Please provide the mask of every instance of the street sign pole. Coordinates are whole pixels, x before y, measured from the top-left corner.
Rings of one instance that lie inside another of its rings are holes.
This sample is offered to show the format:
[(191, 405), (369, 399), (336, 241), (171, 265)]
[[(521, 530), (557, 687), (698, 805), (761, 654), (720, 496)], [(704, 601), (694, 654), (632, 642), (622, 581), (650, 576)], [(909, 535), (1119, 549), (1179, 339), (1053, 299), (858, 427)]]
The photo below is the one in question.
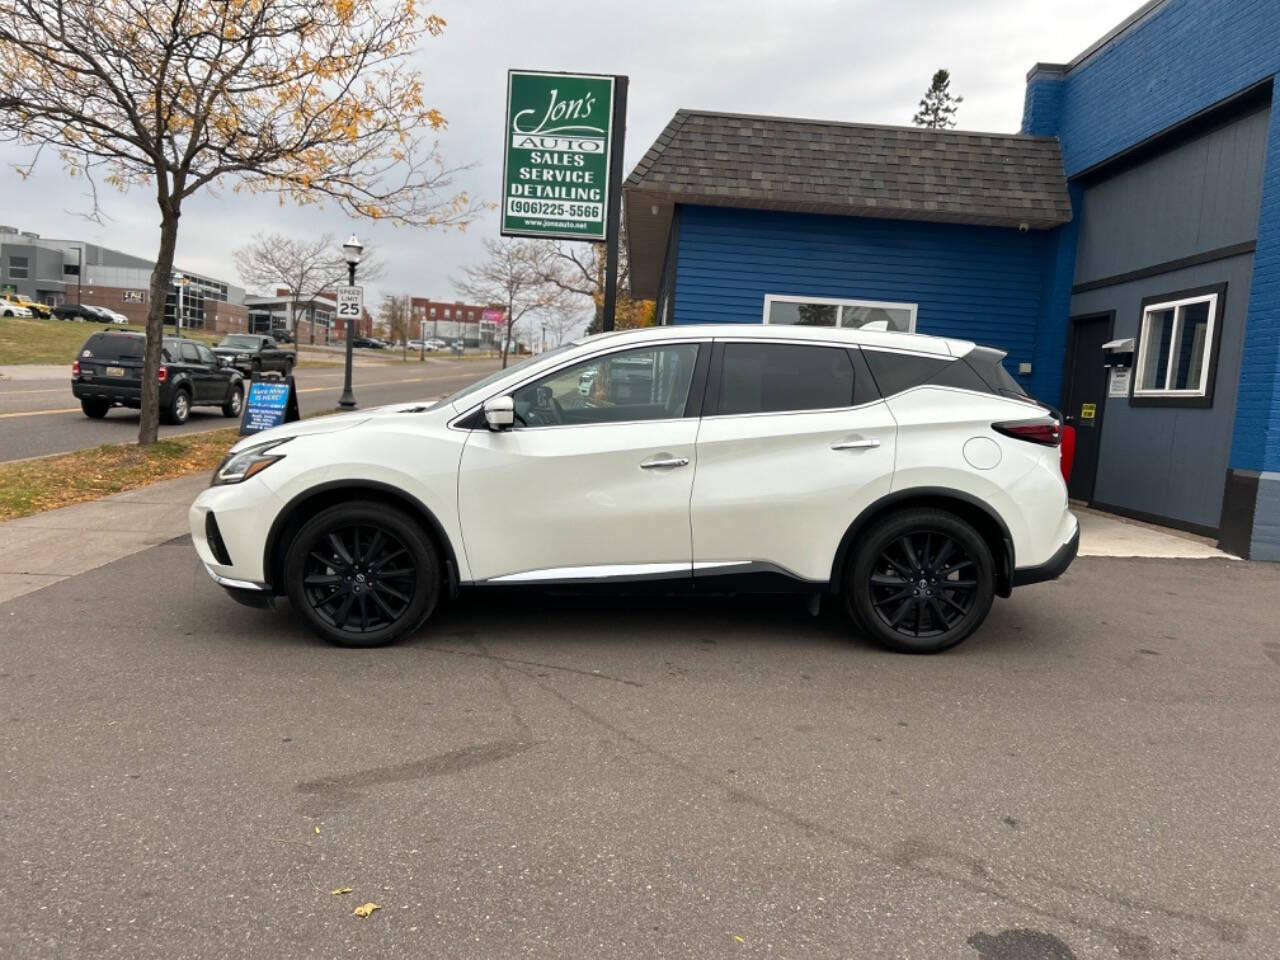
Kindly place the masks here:
[(627, 96), (629, 77), (619, 75), (615, 80), (613, 114), (611, 122), (611, 150), (606, 235), (606, 267), (605, 286), (602, 309), (602, 331), (613, 331), (615, 326), (619, 245), (622, 172), (623, 168)]
[(344, 320), (346, 339), (344, 382), (343, 392), (339, 400), (339, 406), (348, 410), (355, 409), (356, 405), (352, 387), (353, 345), (357, 323), (363, 312), (362, 289), (355, 286), (356, 263), (349, 263), (349, 286), (338, 289), (338, 313)]

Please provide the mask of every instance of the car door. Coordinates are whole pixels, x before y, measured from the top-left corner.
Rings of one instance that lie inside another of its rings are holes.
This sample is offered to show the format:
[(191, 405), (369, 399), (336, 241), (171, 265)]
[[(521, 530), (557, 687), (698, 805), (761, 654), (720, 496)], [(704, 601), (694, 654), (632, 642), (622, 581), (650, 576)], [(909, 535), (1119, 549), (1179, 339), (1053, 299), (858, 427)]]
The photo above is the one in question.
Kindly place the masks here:
[(805, 581), (828, 581), (838, 545), (850, 524), (864, 508), (891, 490), (897, 429), (889, 409), (880, 396), (859, 349), (840, 345), (752, 340), (716, 342), (703, 418), (697, 442), (697, 466), (691, 503), (695, 579), (741, 573), (779, 573)]
[(213, 383), (209, 372), (202, 362), (196, 342), (183, 340), (180, 344), (180, 353), (181, 361), (190, 381), (192, 389), (192, 402), (199, 404), (210, 402), (213, 388)]
[(225, 401), (228, 395), (228, 385), (232, 376), (232, 368), (220, 366), (217, 357), (209, 347), (203, 344), (196, 344), (200, 363), (203, 368), (202, 376), (207, 380), (207, 397), (210, 402), (219, 403)]
[[(515, 428), (495, 433), (482, 426), (469, 434), (460, 463), (458, 503), (466, 556), (475, 581), (520, 582), (562, 582), (652, 578), (689, 579), (692, 559), (689, 524), (689, 501), (696, 460), (695, 441), (710, 344), (691, 341), (604, 351), (521, 385), (512, 392), (516, 417)], [(588, 370), (593, 389), (585, 394), (579, 386)]]

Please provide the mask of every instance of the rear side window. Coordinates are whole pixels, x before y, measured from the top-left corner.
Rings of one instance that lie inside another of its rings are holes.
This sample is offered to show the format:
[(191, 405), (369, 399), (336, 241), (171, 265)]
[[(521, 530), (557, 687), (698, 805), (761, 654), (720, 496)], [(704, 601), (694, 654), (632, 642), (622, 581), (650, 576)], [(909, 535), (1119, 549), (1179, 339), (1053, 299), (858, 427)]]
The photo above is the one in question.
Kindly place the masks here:
[(1003, 353), (987, 348), (976, 348), (964, 359), (987, 384), (991, 390), (999, 395), (1017, 398), (1029, 398), (1022, 387), (1003, 365)]
[(838, 347), (761, 343), (727, 343), (723, 350), (717, 413), (723, 415), (813, 410), (848, 407), (854, 404), (854, 367), (848, 350)]
[(184, 341), (181, 344), (181, 356), (183, 361), (188, 362), (199, 362), (200, 356), (198, 351), (194, 343)]
[(863, 351), (883, 395), (888, 397), (919, 386), (928, 385), (950, 387), (1015, 398), (1025, 398), (1026, 394), (1001, 363), (1003, 353), (985, 348), (977, 348), (966, 357), (958, 359), (901, 354), (869, 349)]
[(81, 356), (107, 360), (134, 359), (141, 360), (144, 354), (145, 338), (137, 336), (99, 333), (91, 336), (82, 347)]

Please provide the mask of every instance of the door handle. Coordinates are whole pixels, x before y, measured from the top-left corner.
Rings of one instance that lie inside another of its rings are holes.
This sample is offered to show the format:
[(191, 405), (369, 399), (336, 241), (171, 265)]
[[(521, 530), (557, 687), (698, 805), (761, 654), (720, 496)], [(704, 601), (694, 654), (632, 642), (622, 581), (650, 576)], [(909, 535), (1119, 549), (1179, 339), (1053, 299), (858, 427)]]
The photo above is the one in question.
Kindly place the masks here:
[(640, 465), (641, 469), (673, 468), (687, 466), (689, 462), (688, 458), (680, 457), (658, 457), (644, 461)]
[(831, 445), (831, 450), (868, 449), (881, 447), (881, 440), (872, 438), (874, 439), (861, 439), (841, 441)]

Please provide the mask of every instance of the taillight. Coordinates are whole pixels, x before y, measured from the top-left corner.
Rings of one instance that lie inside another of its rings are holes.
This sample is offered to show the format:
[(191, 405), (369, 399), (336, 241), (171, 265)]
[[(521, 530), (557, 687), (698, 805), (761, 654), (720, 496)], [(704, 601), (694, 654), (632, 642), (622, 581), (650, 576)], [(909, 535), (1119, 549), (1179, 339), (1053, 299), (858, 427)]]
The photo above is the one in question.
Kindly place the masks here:
[(1064, 481), (1069, 483), (1072, 475), (1076, 443), (1076, 430), (1074, 426), (1066, 425), (1062, 429), (1061, 454), (1060, 467)]
[(1013, 438), (1047, 446), (1058, 447), (1061, 441), (1061, 424), (1055, 419), (1034, 419), (1032, 420), (1006, 421), (992, 424), (992, 428), (1002, 434)]
[(72, 366), (72, 371), (73, 377), (79, 377), (81, 373), (81, 368), (78, 360), (74, 360)]
[(162, 384), (166, 383), (168, 376), (167, 367), (161, 366), (158, 371), (158, 382)]

